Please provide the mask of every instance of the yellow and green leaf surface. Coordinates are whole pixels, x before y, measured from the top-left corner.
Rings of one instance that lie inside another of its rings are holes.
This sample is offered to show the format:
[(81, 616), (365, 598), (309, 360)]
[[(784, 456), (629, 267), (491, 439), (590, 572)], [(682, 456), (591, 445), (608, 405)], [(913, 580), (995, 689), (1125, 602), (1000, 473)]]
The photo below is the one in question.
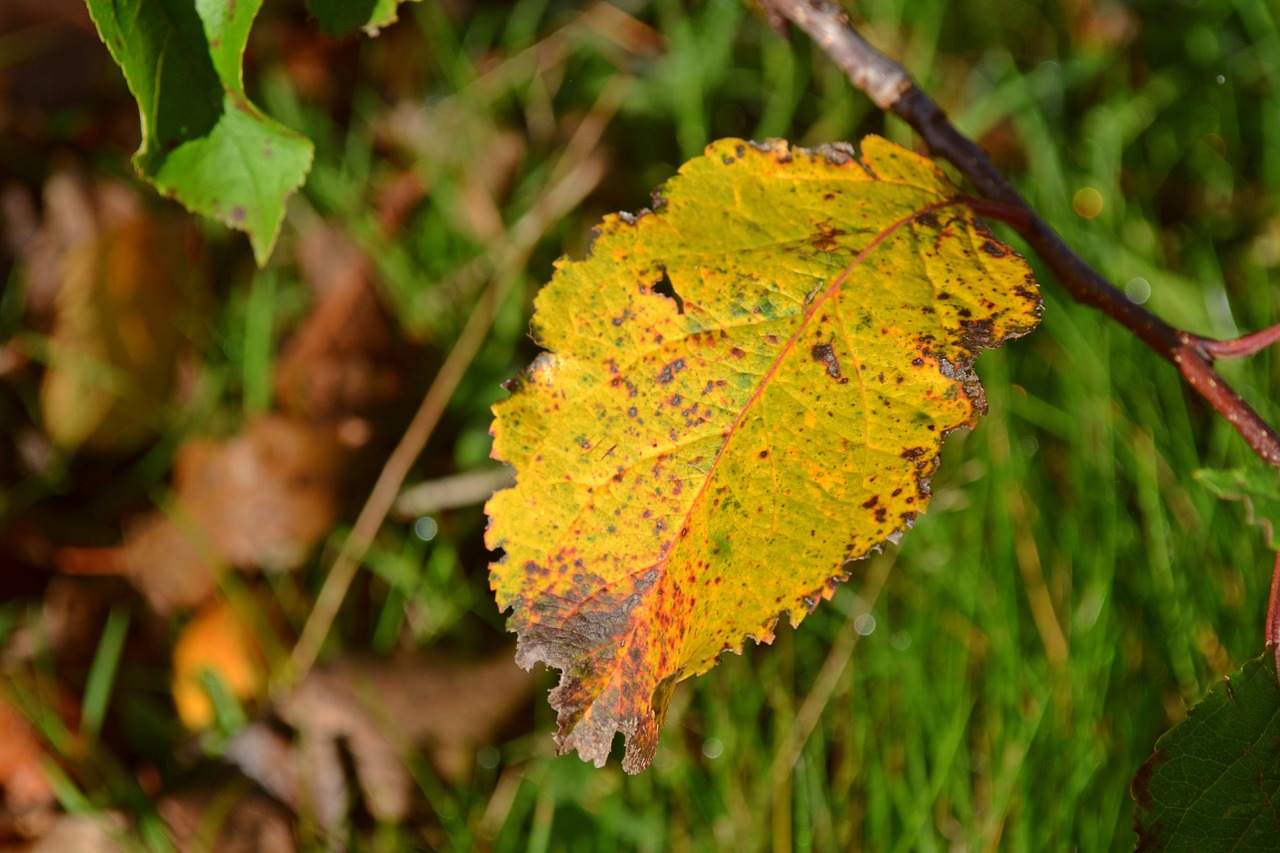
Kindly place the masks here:
[(795, 625), (847, 576), (845, 565), (895, 540), (927, 506), (939, 448), (949, 432), (972, 424), (984, 401), (971, 365), (979, 350), (1027, 333), (1038, 323), (1040, 301), (1026, 264), (976, 220), (964, 197), (932, 162), (877, 137), (864, 139), (860, 159), (845, 145), (804, 151), (780, 141), (759, 145), (731, 139), (714, 143), (664, 188), (652, 212), (606, 217), (587, 260), (564, 261), (537, 300), (533, 336), (547, 351), (510, 385), (512, 396), (496, 406), (494, 455), (515, 466), (518, 484), (490, 500), (487, 544), (506, 553), (492, 568), (491, 584), (519, 639), (518, 660), (527, 667), (540, 659), (564, 672), (551, 700), (559, 714), (558, 744), (602, 765), (617, 731), (627, 736), (625, 768), (634, 773), (651, 763), (674, 683), (709, 670), (725, 650), (740, 650), (746, 638), (767, 643), (783, 610)]

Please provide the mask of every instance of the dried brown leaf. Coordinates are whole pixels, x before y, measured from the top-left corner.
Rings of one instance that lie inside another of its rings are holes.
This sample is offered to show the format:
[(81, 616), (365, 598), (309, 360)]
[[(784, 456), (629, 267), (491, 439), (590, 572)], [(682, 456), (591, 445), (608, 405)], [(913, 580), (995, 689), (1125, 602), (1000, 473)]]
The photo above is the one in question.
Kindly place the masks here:
[(33, 239), (24, 263), (28, 291), (37, 305), (56, 287), (50, 349), (51, 361), (41, 388), (41, 407), (46, 430), (57, 445), (72, 449), (84, 446), (103, 451), (129, 450), (150, 437), (175, 389), (186, 338), (180, 323), (192, 296), (190, 265), (179, 228), (147, 214), (130, 188), (105, 181), (95, 186), (65, 171), (51, 178), (46, 188), (46, 233)]
[(19, 711), (0, 696), (0, 839), (11, 837), (34, 838), (47, 831), (53, 823), (56, 812), (56, 801), (53, 789), (41, 765), (45, 755), (45, 749), (35, 730)]
[[(113, 607), (130, 603), (134, 598), (127, 582), (119, 578), (48, 576), (47, 571), (41, 571), (47, 581), (38, 614), (19, 625), (5, 646), (3, 658), (5, 665), (28, 663), (43, 659), (79, 670), (87, 670), (99, 648), (103, 628)], [(169, 629), (167, 622), (139, 615), (132, 620), (124, 652), (134, 661), (154, 660), (154, 651), (165, 648)]]
[(336, 743), (342, 742), (352, 758), (357, 783), (369, 813), (381, 820), (401, 820), (408, 814), (413, 784), (401, 757), (414, 746), (425, 751), (443, 777), (457, 783), (470, 773), (475, 748), (492, 741), (531, 694), (535, 679), (513, 663), (510, 649), (480, 661), (404, 655), (388, 661), (349, 656), (328, 669), (315, 671), (275, 707), (280, 717), (298, 732), (298, 745), (291, 748), (283, 738), (264, 725), (253, 725), (233, 741), (226, 754), (251, 778), (296, 809), (309, 808), (329, 827), (340, 818), (348, 796)]
[(98, 814), (64, 814), (56, 816), (37, 839), (28, 843), (11, 847), (0, 847), (6, 853), (90, 853), (122, 853), (126, 848), (119, 843), (125, 832), (125, 822), (122, 816), (112, 811)]
[(297, 849), (290, 816), (283, 808), (263, 796), (252, 794), (238, 797), (228, 806), (226, 800), (229, 789), (187, 791), (166, 797), (158, 804), (159, 812), (170, 828), (172, 841), (178, 850), (208, 850), (214, 853), (291, 853)]
[(374, 205), (377, 212), (378, 223), (385, 237), (391, 237), (398, 233), (412, 212), (426, 196), (426, 190), (421, 179), (415, 172), (406, 170), (395, 174), (383, 182), (377, 193)]
[(276, 392), (282, 408), (314, 423), (337, 424), (353, 418), (370, 419), (399, 397), (406, 388), (405, 371), (409, 358), (396, 326), (380, 302), (373, 287), (371, 267), (362, 252), (336, 228), (323, 227), (310, 232), (300, 243), (299, 262), (316, 295), (316, 304), (283, 351), (275, 376)]
[(131, 524), (122, 547), (101, 549), (63, 548), (56, 556), (57, 567), (72, 574), (125, 574), (160, 614), (191, 609), (207, 599), (216, 587), (216, 574), (227, 566), (242, 570), (289, 570), (297, 567), (328, 531), (336, 516), (339, 448), (329, 433), (274, 414), (251, 423), (242, 433), (222, 442), (197, 439), (186, 442), (178, 453), (174, 478), (175, 501), (167, 513), (151, 512)]

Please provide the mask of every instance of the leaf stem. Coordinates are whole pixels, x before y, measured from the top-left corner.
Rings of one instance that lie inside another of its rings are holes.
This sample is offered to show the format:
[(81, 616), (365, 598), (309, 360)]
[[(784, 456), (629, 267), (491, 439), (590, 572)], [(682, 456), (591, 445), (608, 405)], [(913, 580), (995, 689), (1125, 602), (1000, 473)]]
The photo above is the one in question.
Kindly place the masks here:
[(852, 26), (843, 9), (828, 0), (760, 0), (771, 19), (784, 18), (800, 27), (880, 108), (907, 121), (935, 155), (949, 162), (987, 198), (975, 201), (974, 210), (1011, 225), (1051, 269), (1068, 295), (1117, 321), (1178, 369), (1189, 386), (1230, 422), (1260, 459), (1280, 470), (1280, 436), (1213, 368), (1214, 359), (1244, 357), (1280, 340), (1280, 326), (1230, 341), (1215, 341), (1178, 329), (1131, 300), (1073, 251), (1031, 207), (976, 143), (959, 132), (936, 103), (918, 87), (904, 68), (871, 46)]
[(1243, 358), (1254, 355), (1269, 346), (1280, 341), (1280, 323), (1265, 329), (1229, 340), (1218, 340), (1201, 338), (1197, 341), (1210, 357), (1217, 359)]

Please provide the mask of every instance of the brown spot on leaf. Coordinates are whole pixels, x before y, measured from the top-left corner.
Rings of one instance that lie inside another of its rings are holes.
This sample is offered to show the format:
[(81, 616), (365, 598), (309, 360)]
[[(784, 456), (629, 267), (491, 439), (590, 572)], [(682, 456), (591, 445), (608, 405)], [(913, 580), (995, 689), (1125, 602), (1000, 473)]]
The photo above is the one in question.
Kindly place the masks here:
[(824, 342), (813, 345), (811, 352), (812, 359), (825, 365), (825, 371), (829, 377), (840, 379), (841, 375), (839, 362), (831, 343)]

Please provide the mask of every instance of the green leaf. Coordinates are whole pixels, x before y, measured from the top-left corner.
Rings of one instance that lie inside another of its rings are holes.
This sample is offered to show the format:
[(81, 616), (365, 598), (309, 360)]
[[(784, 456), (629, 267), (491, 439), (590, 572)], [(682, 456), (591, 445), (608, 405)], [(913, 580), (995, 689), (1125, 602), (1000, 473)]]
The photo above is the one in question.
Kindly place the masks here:
[(511, 386), (512, 396), (495, 406), (494, 454), (515, 466), (517, 485), (490, 500), (487, 545), (506, 554), (491, 567), (491, 585), (519, 637), (518, 662), (545, 661), (565, 672), (550, 701), (559, 710), (559, 745), (602, 765), (619, 730), (627, 737), (625, 769), (634, 773), (650, 763), (675, 682), (706, 671), (749, 638), (768, 643), (782, 611), (795, 626), (848, 575), (847, 564), (896, 539), (927, 506), (941, 442), (951, 431), (971, 425), (984, 404), (972, 363), (980, 350), (1026, 333), (1038, 323), (1040, 302), (1024, 260), (994, 240), (957, 189), (931, 161), (879, 138), (868, 137), (859, 160), (847, 146), (809, 150), (729, 139), (714, 143), (665, 187), (652, 213), (606, 217), (586, 261), (564, 262), (537, 300), (532, 332), (545, 351)]
[(242, 80), (242, 59), (249, 32), (262, 0), (87, 0), (91, 16), (138, 103), (142, 129), (142, 143), (134, 158), (135, 168), (163, 194), (178, 199), (185, 207), (248, 233), (258, 264), (264, 264), (272, 251), (283, 218), (285, 199), (302, 184), (312, 164), (312, 142), (263, 114), (245, 96)]
[(1277, 533), (1276, 519), (1280, 519), (1280, 480), (1272, 468), (1236, 468), (1223, 470), (1203, 469), (1196, 472), (1195, 476), (1220, 498), (1241, 501), (1245, 504), (1247, 521), (1263, 528), (1267, 537), (1268, 547), (1274, 550), (1280, 550), (1280, 537)]
[(1139, 851), (1274, 851), (1280, 843), (1280, 694), (1274, 655), (1269, 651), (1215, 687), (1206, 698), (1189, 712), (1187, 719), (1163, 735), (1133, 781), (1132, 794), (1137, 803), (1135, 818)]
[(334, 36), (344, 36), (362, 28), (368, 35), (377, 35), (378, 30), (395, 22), (398, 14), (398, 5), (405, 0), (308, 0), (307, 7), (325, 33)]

